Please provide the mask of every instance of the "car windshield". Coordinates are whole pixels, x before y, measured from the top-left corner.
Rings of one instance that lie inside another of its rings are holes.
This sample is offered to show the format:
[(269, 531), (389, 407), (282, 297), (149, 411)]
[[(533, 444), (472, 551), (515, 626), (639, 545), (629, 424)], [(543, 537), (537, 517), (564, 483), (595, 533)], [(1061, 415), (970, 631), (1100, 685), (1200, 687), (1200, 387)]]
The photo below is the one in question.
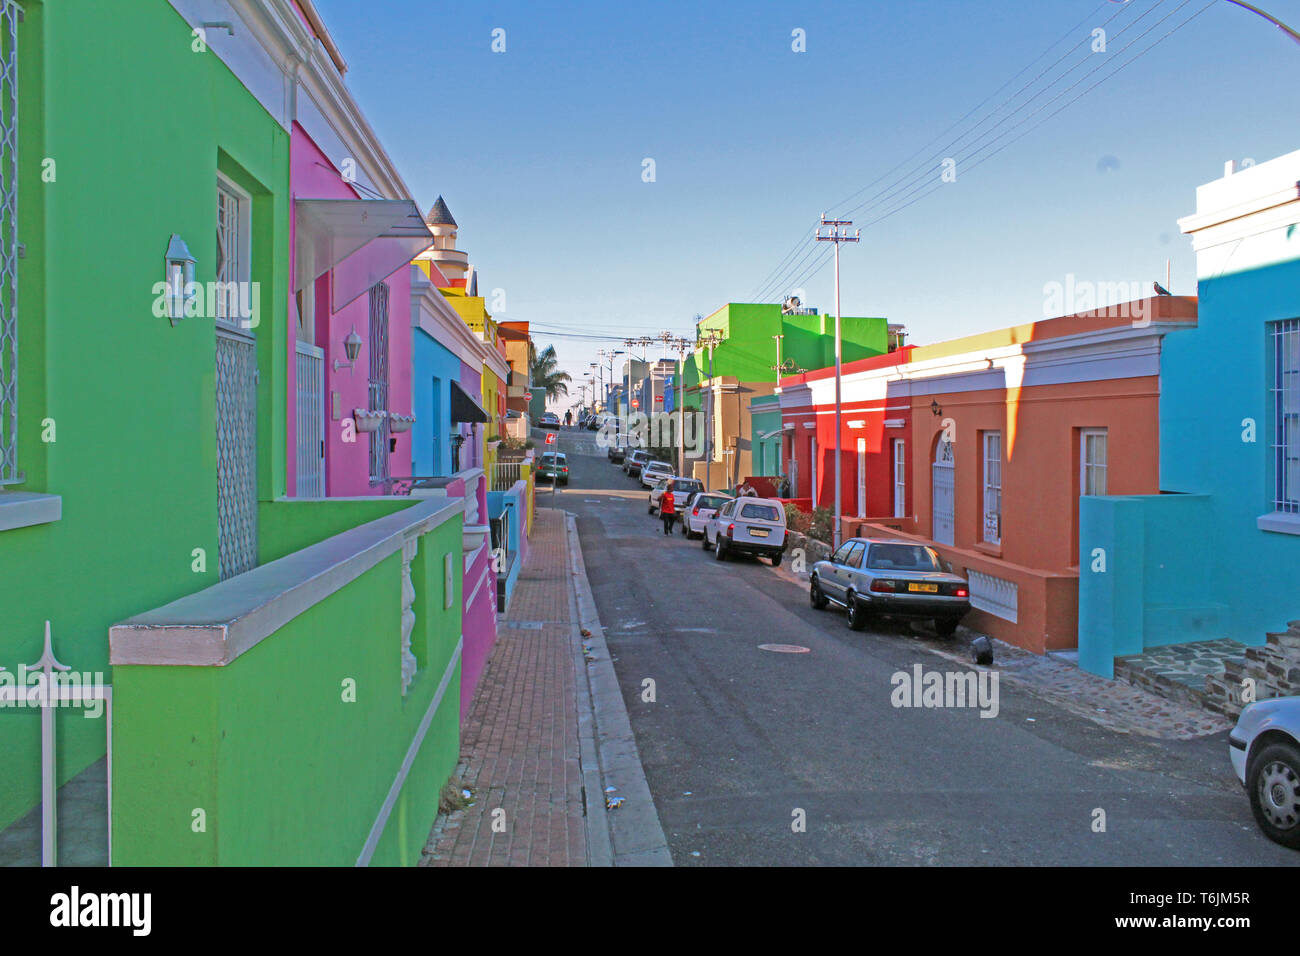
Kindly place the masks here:
[(653, 461), (647, 466), (649, 470), (671, 471), (671, 467), (668, 463), (659, 461)]
[(772, 521), (779, 521), (781, 516), (776, 506), (746, 503), (741, 510), (740, 517), (747, 518)]
[(727, 497), (718, 495), (703, 495), (696, 499), (695, 504), (696, 507), (707, 509), (716, 509), (722, 506), (725, 502), (729, 500)]
[(869, 569), (931, 571), (942, 571), (943, 567), (939, 555), (932, 549), (921, 545), (907, 544), (872, 544), (866, 565)]
[(688, 494), (701, 491), (702, 487), (701, 483), (692, 479), (685, 479), (675, 478), (674, 490), (680, 494)]
[(549, 453), (544, 456), (544, 461), (549, 464), (553, 464), (557, 462), (562, 463), (566, 462), (567, 459), (563, 453), (555, 454), (557, 453)]

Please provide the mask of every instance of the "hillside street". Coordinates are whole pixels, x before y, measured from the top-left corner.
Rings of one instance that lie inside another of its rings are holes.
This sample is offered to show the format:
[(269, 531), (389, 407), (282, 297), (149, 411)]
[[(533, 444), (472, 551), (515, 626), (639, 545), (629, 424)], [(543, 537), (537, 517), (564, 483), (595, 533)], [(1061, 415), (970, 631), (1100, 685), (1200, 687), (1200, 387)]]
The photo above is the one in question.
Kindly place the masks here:
[[(961, 636), (948, 643), (896, 623), (849, 631), (840, 611), (814, 611), (795, 579), (751, 558), (722, 563), (677, 533), (667, 538), (646, 511), (646, 494), (596, 447), (594, 433), (564, 429), (558, 446), (569, 455), (571, 484), (554, 492), (555, 506), (575, 514), (585, 562), (649, 784), (676, 865), (954, 864), (961, 865), (1249, 865), (1294, 863), (1294, 855), (1260, 835), (1228, 762), (1226, 732), (1181, 741), (1116, 732), (1040, 697), (1020, 683), (1002, 682), (996, 717), (982, 718), (979, 708), (896, 708), (890, 701), (896, 672), (968, 670), (935, 650), (960, 651)], [(799, 645), (808, 653), (777, 653), (758, 648), (765, 643)], [(537, 503), (550, 507), (553, 491), (541, 483)], [(653, 680), (654, 702), (643, 701), (644, 680)], [(807, 832), (793, 831), (803, 810)], [(1093, 832), (1101, 810), (1106, 831)]]

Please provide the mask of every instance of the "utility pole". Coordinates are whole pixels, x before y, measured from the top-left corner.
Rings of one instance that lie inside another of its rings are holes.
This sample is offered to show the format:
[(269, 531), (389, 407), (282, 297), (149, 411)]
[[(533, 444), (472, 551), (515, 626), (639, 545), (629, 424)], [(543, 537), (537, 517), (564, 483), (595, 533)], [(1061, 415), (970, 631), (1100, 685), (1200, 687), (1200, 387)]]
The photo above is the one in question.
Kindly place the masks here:
[(710, 330), (705, 334), (701, 336), (698, 343), (708, 349), (708, 399), (706, 417), (705, 456), (706, 469), (705, 488), (708, 491), (711, 478), (713, 423), (714, 402), (713, 397), (714, 388), (713, 381), (713, 359), (714, 349), (720, 340), (717, 330)]
[[(840, 244), (844, 242), (860, 242), (860, 229), (851, 237), (846, 228), (852, 225), (852, 221), (827, 219), (824, 213), (815, 236), (816, 241), (834, 242), (835, 322), (835, 488), (832, 550), (839, 548), (841, 535), (842, 489), (842, 461), (841, 420), (842, 412), (841, 389), (841, 369), (842, 361), (840, 279)], [(821, 235), (822, 226), (828, 227), (827, 235)]]
[(677, 369), (677, 383), (674, 387), (674, 410), (677, 414), (678, 473), (686, 475), (686, 468), (684, 435), (686, 416), (686, 411), (683, 398), (684, 386), (684, 357), (690, 351), (692, 343), (684, 337), (673, 338), (670, 333), (664, 332), (666, 348), (671, 348), (678, 352)]

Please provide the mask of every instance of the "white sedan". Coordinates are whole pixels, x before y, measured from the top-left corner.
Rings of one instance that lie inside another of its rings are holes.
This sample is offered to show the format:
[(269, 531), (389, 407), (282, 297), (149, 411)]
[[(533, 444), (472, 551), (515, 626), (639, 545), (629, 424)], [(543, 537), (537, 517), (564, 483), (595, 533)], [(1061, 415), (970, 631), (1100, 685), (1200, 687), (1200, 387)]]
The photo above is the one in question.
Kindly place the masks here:
[(640, 476), (642, 485), (648, 488), (653, 488), (660, 480), (673, 477), (673, 466), (668, 462), (652, 460), (643, 465)]
[(1257, 824), (1269, 839), (1293, 849), (1300, 849), (1300, 697), (1284, 697), (1260, 700), (1245, 706), (1229, 736), (1229, 753), (1234, 771), (1247, 791)]
[(701, 536), (704, 532), (706, 523), (732, 498), (724, 494), (707, 492), (696, 495), (688, 501), (683, 514), (682, 532), (689, 540)]

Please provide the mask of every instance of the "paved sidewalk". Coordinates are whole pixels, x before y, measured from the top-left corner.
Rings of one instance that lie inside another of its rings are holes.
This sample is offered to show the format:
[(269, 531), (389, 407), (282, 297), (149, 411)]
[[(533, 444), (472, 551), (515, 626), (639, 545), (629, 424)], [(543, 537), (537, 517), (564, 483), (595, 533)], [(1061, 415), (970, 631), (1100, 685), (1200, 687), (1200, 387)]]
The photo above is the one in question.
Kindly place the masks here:
[(471, 805), (435, 821), (421, 866), (586, 866), (588, 861), (580, 759), (570, 575), (564, 512), (538, 508), (529, 550), (507, 613), (498, 623), (498, 636), (462, 732), (462, 762), (452, 783), (472, 791)]

